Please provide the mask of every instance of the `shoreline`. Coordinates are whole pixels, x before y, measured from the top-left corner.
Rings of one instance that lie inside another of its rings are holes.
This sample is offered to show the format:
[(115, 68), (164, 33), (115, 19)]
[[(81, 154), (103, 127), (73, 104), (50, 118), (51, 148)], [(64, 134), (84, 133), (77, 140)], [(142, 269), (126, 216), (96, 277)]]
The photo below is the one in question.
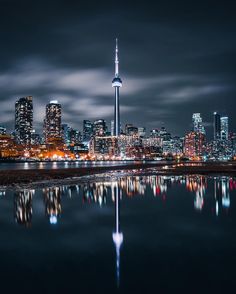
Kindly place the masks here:
[(74, 183), (85, 180), (88, 176), (92, 176), (101, 175), (107, 173), (115, 172), (114, 177), (122, 175), (121, 173), (133, 175), (137, 172), (141, 175), (192, 175), (196, 174), (203, 175), (219, 175), (236, 176), (236, 162), (231, 162), (229, 163), (205, 163), (199, 166), (199, 163), (193, 164), (185, 163), (187, 164), (168, 163), (159, 164), (147, 163), (139, 163), (127, 165), (108, 166), (71, 168), (65, 169), (45, 169), (15, 170), (0, 170), (0, 188), (11, 188), (33, 186), (47, 186)]

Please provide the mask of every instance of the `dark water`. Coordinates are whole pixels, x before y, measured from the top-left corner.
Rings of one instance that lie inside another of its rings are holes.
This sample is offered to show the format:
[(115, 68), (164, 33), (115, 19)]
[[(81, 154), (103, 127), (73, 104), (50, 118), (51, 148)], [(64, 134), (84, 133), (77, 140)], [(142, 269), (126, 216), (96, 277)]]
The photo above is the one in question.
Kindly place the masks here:
[[(235, 234), (236, 222), (236, 179), (228, 177), (214, 177), (208, 178), (200, 176), (179, 177), (151, 176), (126, 176), (112, 181), (100, 181), (92, 183), (32, 190), (0, 191), (0, 269), (1, 281), (0, 288), (2, 293), (180, 293), (235, 293), (236, 279), (236, 238)], [(116, 201), (116, 196), (120, 194), (120, 202)], [(116, 217), (119, 209), (120, 219)]]

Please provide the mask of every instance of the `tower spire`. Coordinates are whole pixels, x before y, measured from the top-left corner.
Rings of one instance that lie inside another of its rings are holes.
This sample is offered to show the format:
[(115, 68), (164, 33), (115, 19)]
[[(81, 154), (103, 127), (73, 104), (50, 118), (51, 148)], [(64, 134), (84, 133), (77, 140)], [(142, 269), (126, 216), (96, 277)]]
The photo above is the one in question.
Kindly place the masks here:
[(118, 50), (118, 38), (116, 38), (116, 42), (115, 57), (115, 77), (119, 77), (119, 65)]
[(115, 59), (115, 76), (113, 79), (112, 83), (112, 87), (114, 87), (115, 91), (115, 100), (114, 119), (114, 136), (119, 136), (120, 134), (120, 115), (119, 96), (119, 88), (122, 87), (122, 82), (119, 76), (119, 67), (118, 48), (118, 40), (116, 37)]

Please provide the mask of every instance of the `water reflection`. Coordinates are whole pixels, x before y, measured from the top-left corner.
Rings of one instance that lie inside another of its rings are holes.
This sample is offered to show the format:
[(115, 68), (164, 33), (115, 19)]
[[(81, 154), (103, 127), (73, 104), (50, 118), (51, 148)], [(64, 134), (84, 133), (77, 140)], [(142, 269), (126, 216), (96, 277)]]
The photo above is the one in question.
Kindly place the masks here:
[[(96, 204), (100, 206), (108, 205), (112, 201), (115, 207), (115, 228), (112, 237), (115, 246), (116, 258), (116, 278), (118, 288), (120, 283), (120, 251), (123, 241), (123, 234), (120, 228), (120, 203), (124, 198), (143, 197), (153, 197), (158, 200), (156, 206), (175, 195), (180, 196), (180, 188), (187, 190), (189, 194), (184, 194), (192, 196), (193, 209), (197, 212), (207, 211), (207, 213), (212, 214), (218, 217), (224, 212), (228, 212), (231, 204), (230, 197), (231, 192), (236, 189), (236, 178), (225, 176), (221, 176), (209, 177), (197, 175), (187, 176), (157, 176), (153, 175), (149, 176), (135, 175), (132, 176), (125, 176), (112, 179), (108, 177), (103, 178), (99, 181), (83, 183), (76, 185), (66, 185), (33, 190), (29, 189), (16, 190), (14, 193), (14, 215), (16, 223), (28, 227), (32, 225), (33, 209), (32, 205), (34, 197), (43, 198), (45, 213), (51, 225), (56, 225), (62, 212), (62, 198), (71, 198), (78, 197), (83, 204)], [(8, 190), (0, 189), (0, 196), (3, 198), (7, 197)], [(178, 194), (170, 192), (173, 189), (178, 189)]]
[[(207, 177), (198, 175), (190, 176), (160, 176), (135, 174), (131, 176), (108, 175), (99, 176), (96, 181), (81, 182), (77, 185), (73, 184), (35, 189), (0, 190), (0, 203), (3, 240), (7, 239), (3, 232), (10, 231), (7, 235), (10, 241), (6, 244), (8, 252), (12, 253), (16, 247), (28, 267), (26, 255), (30, 253), (29, 257), (35, 256), (31, 261), (40, 269), (44, 261), (58, 270), (53, 279), (53, 290), (55, 278), (58, 282), (64, 278), (58, 278), (58, 272), (65, 276), (66, 272), (71, 275), (70, 282), (82, 276), (81, 280), (85, 285), (83, 290), (88, 288), (86, 273), (90, 271), (94, 278), (93, 283), (98, 290), (104, 274), (112, 284), (112, 290), (116, 286), (126, 290), (127, 279), (131, 285), (146, 285), (151, 282), (154, 286), (157, 277), (165, 281), (167, 271), (160, 276), (163, 266), (168, 263), (173, 270), (168, 272), (168, 276), (177, 274), (175, 263), (179, 265), (179, 255), (184, 267), (188, 268), (189, 260), (195, 261), (200, 260), (199, 267), (195, 266), (197, 271), (201, 270), (201, 266), (208, 254), (202, 256), (203, 248), (215, 248), (215, 255), (206, 260), (206, 268), (216, 260), (219, 252), (225, 253), (228, 261), (233, 255), (233, 251), (226, 251), (234, 246), (233, 232), (235, 221), (234, 211), (235, 203), (236, 177), (224, 176)], [(65, 270), (59, 267), (60, 261), (66, 260), (68, 266)], [(156, 272), (156, 263), (161, 270)], [(9, 223), (9, 214), (11, 219), (11, 229)], [(40, 239), (45, 243), (37, 244)], [(137, 269), (132, 265), (137, 262)], [(188, 250), (192, 247), (191, 256)], [(24, 228), (32, 227), (30, 231)], [(99, 264), (99, 274), (96, 268)], [(50, 276), (51, 271), (45, 273)], [(19, 229), (18, 224), (24, 229)], [(14, 252), (13, 259), (17, 256)], [(188, 274), (186, 269), (183, 274)], [(73, 273), (70, 271), (70, 263)], [(128, 272), (130, 276), (125, 277)], [(115, 282), (112, 276), (116, 278)]]
[[(95, 182), (75, 185), (67, 185), (55, 187), (45, 188), (36, 192), (43, 195), (46, 214), (51, 224), (56, 224), (62, 211), (61, 198), (66, 197), (71, 198), (77, 196), (81, 197), (83, 203), (96, 203), (100, 206), (106, 205), (109, 198), (116, 204), (117, 210), (117, 222), (119, 219), (119, 202), (122, 196), (130, 198), (137, 196), (149, 196), (158, 197), (161, 201), (165, 201), (169, 190), (175, 187), (184, 187), (189, 193), (194, 195), (193, 202), (193, 206), (197, 212), (204, 209), (206, 201), (214, 200), (215, 204), (213, 208), (215, 215), (219, 215), (220, 211), (224, 210), (228, 211), (230, 207), (230, 192), (236, 189), (236, 179), (231, 177), (224, 176), (211, 178), (203, 176), (127, 176), (112, 180), (103, 180)], [(17, 223), (28, 225), (31, 223), (33, 212), (32, 206), (33, 196), (36, 190), (30, 189), (24, 189), (14, 191), (14, 214)], [(0, 197), (6, 197), (6, 190), (0, 189)], [(116, 226), (116, 232), (119, 233), (119, 228)]]
[(115, 195), (115, 232), (113, 232), (112, 236), (116, 251), (116, 273), (117, 283), (117, 287), (119, 287), (120, 281), (120, 248), (123, 242), (123, 234), (120, 229), (120, 189), (118, 185), (118, 183), (116, 183), (116, 185), (113, 191), (114, 191)]
[(45, 212), (49, 219), (50, 224), (57, 224), (58, 219), (58, 215), (59, 217), (61, 213), (61, 197), (62, 187), (49, 187), (51, 188), (47, 188), (43, 189), (44, 200), (45, 206)]
[[(203, 176), (136, 176), (127, 176), (112, 180), (103, 180), (95, 182), (75, 185), (67, 185), (55, 187), (45, 188), (36, 191), (43, 196), (46, 214), (51, 224), (56, 224), (62, 211), (61, 198), (66, 197), (71, 198), (77, 196), (81, 197), (83, 203), (96, 203), (100, 206), (106, 205), (109, 198), (116, 204), (117, 210), (117, 222), (119, 219), (119, 202), (122, 196), (131, 198), (137, 196), (149, 196), (158, 197), (161, 201), (165, 201), (169, 190), (175, 187), (184, 187), (189, 192), (194, 195), (193, 202), (193, 206), (196, 211), (203, 211), (206, 201), (214, 200), (215, 204), (213, 210), (217, 216), (224, 210), (228, 211), (230, 207), (230, 192), (236, 189), (236, 179), (231, 177), (224, 176), (211, 178)], [(14, 192), (14, 214), (17, 223), (27, 225), (31, 224), (33, 212), (32, 205), (33, 197), (35, 190), (31, 189), (23, 189)], [(6, 197), (6, 190), (0, 189), (0, 197)], [(119, 228), (116, 226), (116, 232), (119, 233)]]
[(101, 207), (104, 204), (106, 204), (108, 192), (108, 189), (112, 189), (111, 188), (113, 185), (113, 183), (110, 183), (110, 185), (106, 185), (109, 183), (103, 182), (98, 182), (100, 183), (95, 183), (83, 185), (82, 186), (76, 185), (78, 188), (76, 189), (82, 189), (83, 201), (84, 202), (98, 202)]
[(33, 211), (32, 208), (32, 200), (34, 192), (34, 190), (19, 190), (21, 191), (16, 191), (14, 195), (14, 213), (16, 222), (19, 224), (27, 226), (31, 225)]

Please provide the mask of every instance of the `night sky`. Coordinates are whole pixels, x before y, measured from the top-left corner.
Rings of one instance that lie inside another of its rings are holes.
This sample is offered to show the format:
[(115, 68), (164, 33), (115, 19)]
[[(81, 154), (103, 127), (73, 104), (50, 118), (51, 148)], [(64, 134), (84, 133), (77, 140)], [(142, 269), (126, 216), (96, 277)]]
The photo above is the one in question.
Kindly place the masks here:
[(236, 103), (236, 20), (233, 2), (199, 1), (147, 1), (128, 3), (128, 1), (83, 1), (48, 1), (0, 0), (0, 57), (0, 124), (6, 126), (10, 132), (14, 126), (14, 103), (17, 98), (29, 95), (33, 95), (34, 111), (34, 126), (38, 132), (42, 131), (42, 123), (45, 112), (45, 105), (51, 100), (57, 100), (62, 104), (63, 122), (81, 130), (83, 120), (105, 118), (110, 128), (110, 121), (113, 117), (114, 89), (110, 86), (114, 73), (114, 54), (115, 38), (119, 37), (120, 73), (123, 83), (120, 96), (122, 125), (132, 123), (137, 126), (144, 126), (148, 129), (164, 126), (173, 134), (182, 135), (191, 128), (192, 112), (201, 112), (210, 137), (212, 132), (213, 111), (218, 111), (225, 115), (229, 115), (230, 130), (236, 131), (236, 118), (234, 114)]

